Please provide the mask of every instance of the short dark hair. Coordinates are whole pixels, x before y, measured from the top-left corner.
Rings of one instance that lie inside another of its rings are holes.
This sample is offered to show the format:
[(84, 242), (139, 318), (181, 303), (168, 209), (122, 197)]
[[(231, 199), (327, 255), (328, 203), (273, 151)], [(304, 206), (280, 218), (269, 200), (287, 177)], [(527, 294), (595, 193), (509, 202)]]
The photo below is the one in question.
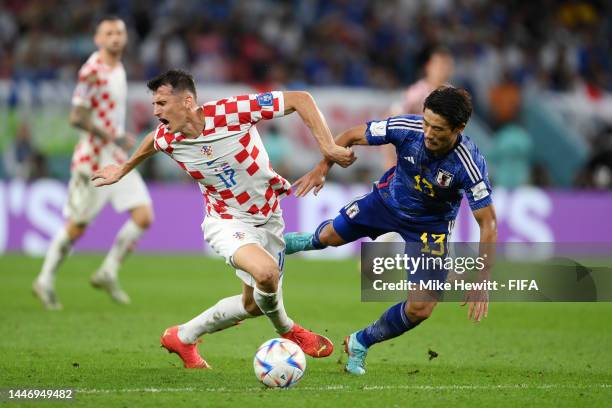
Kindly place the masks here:
[(424, 110), (428, 109), (437, 114), (445, 118), (448, 124), (454, 129), (467, 124), (472, 113), (472, 102), (470, 94), (464, 89), (450, 86), (443, 86), (438, 88), (429, 94), (424, 103)]
[(434, 46), (430, 48), (426, 51), (427, 56), (427, 60), (429, 60), (435, 55), (440, 55), (450, 57), (452, 57), (452, 53), (451, 53), (450, 49), (444, 46), (438, 45), (439, 46)]
[(189, 91), (195, 96), (197, 96), (195, 83), (192, 75), (185, 71), (176, 69), (178, 70), (170, 70), (163, 73), (148, 81), (147, 85), (148, 89), (154, 92), (160, 87), (164, 85), (168, 85), (172, 87), (173, 91)]
[(113, 14), (105, 14), (95, 19), (95, 28), (97, 31), (99, 27), (103, 22), (108, 21), (123, 21), (123, 19), (117, 15)]

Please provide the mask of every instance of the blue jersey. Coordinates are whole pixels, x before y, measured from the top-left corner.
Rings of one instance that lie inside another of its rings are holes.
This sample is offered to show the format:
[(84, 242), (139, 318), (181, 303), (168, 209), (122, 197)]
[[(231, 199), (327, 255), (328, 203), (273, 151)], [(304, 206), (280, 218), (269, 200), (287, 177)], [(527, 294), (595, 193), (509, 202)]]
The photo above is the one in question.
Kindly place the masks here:
[(485, 159), (476, 146), (467, 136), (460, 134), (454, 147), (443, 156), (436, 157), (425, 148), (421, 115), (400, 115), (381, 121), (372, 121), (367, 124), (366, 137), (369, 145), (380, 145), (390, 143), (395, 145), (397, 153), (397, 165), (387, 171), (377, 183), (375, 187), (386, 206), (400, 218), (422, 223), (438, 223), (451, 221), (456, 218), (463, 194), (466, 193), (470, 207), (474, 210), (486, 207), (492, 203), (490, 186)]

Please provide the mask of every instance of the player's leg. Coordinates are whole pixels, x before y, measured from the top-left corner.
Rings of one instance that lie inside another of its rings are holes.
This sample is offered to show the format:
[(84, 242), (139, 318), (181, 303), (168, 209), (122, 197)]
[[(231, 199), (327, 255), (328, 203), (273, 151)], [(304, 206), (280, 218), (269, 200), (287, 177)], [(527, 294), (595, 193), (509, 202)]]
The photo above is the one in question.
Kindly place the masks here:
[(179, 326), (178, 335), (182, 342), (187, 343), (195, 343), (200, 336), (220, 331), (238, 324), (244, 320), (254, 317), (259, 316), (263, 314), (255, 302), (253, 295), (253, 287), (243, 283), (243, 293), (237, 295), (221, 299), (217, 303), (189, 321)]
[(78, 224), (68, 221), (66, 225), (58, 231), (51, 242), (47, 250), (41, 271), (34, 282), (32, 287), (34, 293), (41, 301), (45, 307), (50, 310), (60, 310), (62, 306), (55, 293), (55, 280), (57, 271), (59, 267), (71, 251), (73, 245), (83, 234), (87, 228), (87, 224)]
[(109, 187), (111, 201), (115, 209), (120, 212), (129, 211), (130, 217), (119, 230), (111, 247), (101, 266), (90, 279), (92, 286), (107, 291), (113, 300), (121, 304), (128, 304), (130, 301), (129, 296), (120, 288), (118, 277), (120, 266), (135, 247), (137, 242), (153, 222), (153, 212), (150, 198), (145, 185), (138, 173), (132, 172), (117, 184)]
[(57, 310), (62, 308), (55, 293), (55, 280), (58, 268), (69, 254), (74, 244), (85, 232), (89, 223), (101, 209), (105, 202), (104, 194), (100, 194), (90, 183), (88, 175), (73, 174), (69, 183), (67, 204), (64, 209), (64, 215), (67, 221), (64, 227), (60, 229), (54, 237), (47, 250), (41, 271), (32, 286), (34, 294), (38, 297), (46, 308), (52, 310)]
[(243, 293), (222, 299), (214, 305), (184, 324), (167, 329), (162, 336), (161, 343), (169, 352), (177, 353), (182, 358), (185, 368), (209, 368), (208, 363), (202, 359), (197, 349), (197, 344), (201, 336), (223, 330), (237, 325), (244, 320), (258, 316), (262, 314), (255, 302), (253, 296), (253, 288), (243, 283)]
[(294, 324), (288, 317), (279, 299), (278, 287), (279, 275), (278, 267), (274, 258), (257, 243), (247, 243), (237, 249), (231, 259), (231, 263), (236, 267), (244, 271), (248, 271), (255, 283), (256, 287), (243, 283), (243, 294), (222, 299), (214, 305), (184, 324), (166, 329), (161, 338), (161, 344), (170, 352), (178, 354), (183, 361), (185, 368), (209, 368), (208, 364), (200, 355), (197, 349), (197, 343), (200, 336), (222, 330), (235, 325), (243, 320), (263, 314), (267, 315), (279, 333), (288, 332)]
[[(208, 368), (209, 366), (201, 357), (197, 349), (197, 343), (200, 336), (222, 330), (233, 326), (246, 319), (258, 316), (263, 314), (255, 301), (254, 288), (256, 282), (253, 276), (243, 271), (235, 271), (243, 282), (243, 293), (220, 300), (214, 305), (184, 324), (168, 328), (161, 337), (161, 344), (170, 352), (178, 354), (183, 361), (186, 368)], [(261, 240), (256, 227), (249, 225), (237, 220), (221, 220), (210, 217), (206, 217), (202, 226), (205, 233), (205, 238), (214, 250), (225, 258), (227, 263), (236, 268), (234, 256), (243, 246), (258, 246)], [(258, 262), (267, 265), (268, 269), (275, 269), (269, 263), (276, 265), (276, 261), (262, 249), (263, 260), (258, 258)], [(272, 285), (269, 289), (273, 290), (277, 287), (278, 279), (278, 273), (275, 279), (271, 279)]]
[(413, 329), (430, 316), (437, 302), (433, 299), (430, 301), (422, 301), (414, 302), (408, 301), (397, 303), (385, 311), (378, 319), (368, 326), (352, 334), (345, 339), (345, 350), (349, 357), (346, 367), (346, 371), (352, 374), (361, 375), (365, 373), (365, 360), (369, 348), (373, 345), (399, 336)]
[(286, 244), (286, 254), (292, 254), (297, 252), (324, 249), (329, 246), (337, 247), (366, 236), (374, 238), (386, 232), (385, 226), (380, 224), (380, 215), (384, 208), (377, 194), (373, 192), (350, 203), (342, 208), (339, 215), (334, 219), (325, 220), (317, 227), (313, 233), (287, 233), (284, 237)]
[[(415, 328), (431, 315), (442, 293), (425, 290), (415, 290), (410, 293), (408, 299), (404, 302), (397, 303), (385, 311), (380, 318), (368, 326), (352, 334), (345, 339), (345, 350), (349, 356), (346, 367), (346, 371), (352, 374), (361, 375), (365, 373), (365, 359), (369, 348), (373, 345), (399, 336)], [(426, 231), (398, 228), (406, 244), (405, 254), (414, 257), (420, 257), (429, 255), (434, 257), (445, 256), (447, 252), (448, 229), (443, 225), (435, 229), (438, 233), (431, 234)], [(439, 280), (444, 281), (446, 277), (446, 269), (434, 267), (429, 269), (423, 268), (409, 272), (409, 280), (415, 282), (430, 280)], [(425, 242), (419, 242), (424, 238)]]
[(253, 286), (253, 300), (261, 311), (266, 315), (273, 325), (276, 331), (281, 335), (288, 332), (293, 326), (293, 321), (288, 317), (281, 300), (281, 294), (279, 290), (280, 270), (277, 260), (259, 244), (249, 244), (241, 247), (236, 251), (232, 258), (233, 263), (238, 269), (246, 272), (251, 275), (255, 283)]

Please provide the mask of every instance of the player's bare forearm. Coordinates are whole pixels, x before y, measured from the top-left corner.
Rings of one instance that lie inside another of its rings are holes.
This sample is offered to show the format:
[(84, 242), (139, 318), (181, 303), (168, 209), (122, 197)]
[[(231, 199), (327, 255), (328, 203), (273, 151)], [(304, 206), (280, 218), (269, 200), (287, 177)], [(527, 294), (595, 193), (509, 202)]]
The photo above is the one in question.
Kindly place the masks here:
[[(480, 228), (480, 240), (479, 257), (483, 258), (484, 268), (480, 270), (476, 279), (479, 281), (489, 280), (492, 267), (495, 261), (495, 244), (497, 241), (497, 224), (495, 210), (492, 204), (488, 206), (473, 212), (475, 218)], [(483, 317), (487, 317), (488, 313), (489, 294), (487, 290), (473, 290), (467, 293), (464, 304), (469, 303), (468, 314), (468, 318), (478, 323)]]
[(334, 144), (334, 141), (331, 133), (322, 114), (316, 105), (315, 101), (309, 93), (300, 91), (292, 91), (288, 92), (284, 92), (285, 110), (285, 115), (297, 111), (305, 125), (310, 129), (318, 144), (322, 152), (331, 150)]
[(285, 115), (297, 111), (305, 125), (309, 128), (312, 134), (318, 143), (320, 151), (326, 159), (339, 164), (344, 167), (349, 166), (355, 160), (354, 155), (351, 150), (340, 147), (335, 143), (325, 119), (312, 97), (309, 93), (300, 91), (293, 91), (289, 92), (284, 92), (285, 110)]
[(113, 184), (119, 181), (123, 177), (145, 160), (156, 153), (153, 143), (153, 134), (151, 131), (145, 138), (129, 160), (122, 165), (111, 165), (107, 166), (102, 169), (95, 172), (92, 179), (97, 187), (101, 186)]
[(69, 118), (69, 121), (72, 126), (81, 130), (88, 132), (101, 139), (109, 142), (113, 142), (114, 140), (113, 136), (108, 132), (94, 124), (91, 118), (91, 110), (80, 106), (74, 106), (71, 110)]
[(142, 162), (153, 155), (157, 152), (154, 147), (154, 135), (151, 131), (144, 139), (141, 143), (138, 148), (134, 153), (123, 166), (125, 169), (123, 176), (136, 167)]
[(495, 210), (492, 204), (488, 206), (477, 210), (473, 213), (480, 229), (480, 243), (479, 256), (486, 258), (485, 265), (485, 269), (489, 272), (495, 261), (495, 245), (497, 241), (497, 223)]

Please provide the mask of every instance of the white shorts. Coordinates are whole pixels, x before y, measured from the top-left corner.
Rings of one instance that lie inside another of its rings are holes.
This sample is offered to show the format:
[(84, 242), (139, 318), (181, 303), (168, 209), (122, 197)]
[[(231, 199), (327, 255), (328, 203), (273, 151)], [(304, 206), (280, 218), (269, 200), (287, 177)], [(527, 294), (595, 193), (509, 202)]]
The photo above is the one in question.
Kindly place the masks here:
[[(260, 226), (255, 226), (236, 219), (222, 219), (206, 216), (202, 225), (205, 239), (214, 250), (223, 257), (229, 265), (235, 268), (232, 259), (237, 250), (244, 245), (249, 244), (258, 244), (277, 260), (281, 274), (283, 270), (285, 245), (283, 234), (285, 225), (281, 212), (274, 214), (266, 223)], [(250, 274), (240, 269), (236, 269), (236, 274), (247, 286), (255, 287), (255, 280)]]
[(97, 187), (90, 181), (90, 176), (76, 172), (72, 174), (69, 184), (68, 193), (68, 199), (63, 212), (66, 218), (76, 224), (89, 224), (99, 213), (106, 204), (110, 201), (117, 212), (123, 212), (144, 205), (151, 205), (151, 199), (145, 184), (141, 176), (138, 172), (133, 170), (125, 176), (118, 183), (109, 186)]

